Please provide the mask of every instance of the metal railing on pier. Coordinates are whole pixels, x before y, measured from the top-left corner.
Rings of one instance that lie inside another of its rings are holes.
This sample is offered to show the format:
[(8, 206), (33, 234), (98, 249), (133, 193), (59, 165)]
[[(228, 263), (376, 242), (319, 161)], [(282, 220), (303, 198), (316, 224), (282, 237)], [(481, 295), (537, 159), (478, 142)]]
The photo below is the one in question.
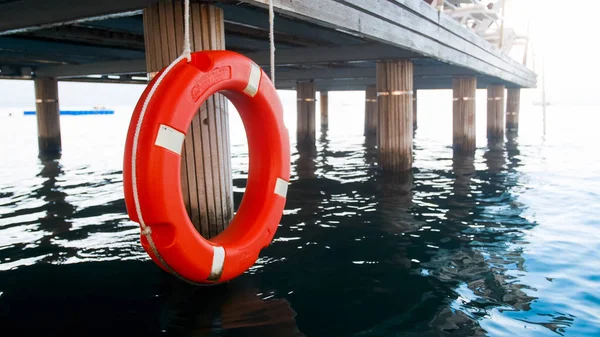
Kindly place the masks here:
[(528, 41), (528, 36), (519, 34), (512, 28), (505, 26), (505, 10), (507, 0), (423, 0), (432, 6), (459, 22), (463, 26), (473, 31), (504, 52), (509, 54), (514, 46), (524, 46), (524, 54), (523, 59), (525, 64), (527, 59)]

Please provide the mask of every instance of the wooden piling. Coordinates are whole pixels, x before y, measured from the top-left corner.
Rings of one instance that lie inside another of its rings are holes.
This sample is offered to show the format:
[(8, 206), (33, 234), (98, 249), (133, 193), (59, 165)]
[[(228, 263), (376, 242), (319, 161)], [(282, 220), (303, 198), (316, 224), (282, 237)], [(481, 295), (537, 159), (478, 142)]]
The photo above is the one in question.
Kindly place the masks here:
[(416, 130), (417, 128), (417, 99), (418, 101), (417, 95), (417, 91), (415, 88), (413, 95), (413, 130)]
[(377, 104), (377, 86), (367, 86), (365, 94), (366, 97), (365, 102), (365, 113), (364, 136), (376, 136), (377, 132), (377, 121), (378, 117)]
[(38, 133), (38, 144), (40, 157), (55, 157), (60, 156), (61, 152), (60, 112), (58, 98), (58, 84), (56, 80), (52, 78), (35, 78), (34, 84), (36, 103), (36, 113)]
[(297, 147), (300, 149), (311, 149), (315, 147), (316, 128), (315, 113), (315, 108), (316, 104), (315, 100), (316, 96), (314, 81), (299, 81), (296, 86), (297, 96)]
[(395, 61), (381, 61), (377, 63), (378, 131), (379, 166), (383, 171), (400, 172), (409, 171), (412, 167), (413, 123), (413, 63), (407, 60), (399, 60)]
[(475, 77), (458, 77), (453, 79), (453, 146), (455, 151), (468, 153), (469, 152), (474, 152), (476, 148), (476, 119), (475, 115), (476, 107), (475, 101), (476, 97), (476, 90), (477, 86)]
[(507, 134), (514, 134), (518, 133), (519, 122), (520, 100), (520, 88), (509, 88), (507, 91), (506, 119), (506, 130)]
[(490, 140), (494, 140), (503, 139), (505, 130), (504, 119), (505, 85), (490, 85), (487, 89), (487, 138)]
[(321, 129), (325, 128), (325, 130), (328, 126), (328, 92), (326, 91), (321, 91), (320, 94), (320, 99), (321, 119)]
[[(227, 100), (220, 94), (214, 94), (204, 103), (194, 118), (186, 136), (182, 153), (181, 178), (183, 200), (192, 222), (202, 235), (207, 238), (213, 237), (225, 229), (233, 215), (233, 197)], [(183, 1), (167, 1), (163, 0), (144, 9), (144, 22), (147, 71), (152, 75), (168, 65), (182, 53), (184, 40), (184, 12)], [(192, 38), (191, 45), (192, 51), (225, 49), (224, 22), (223, 10), (215, 6), (192, 3), (190, 10), (190, 30)]]

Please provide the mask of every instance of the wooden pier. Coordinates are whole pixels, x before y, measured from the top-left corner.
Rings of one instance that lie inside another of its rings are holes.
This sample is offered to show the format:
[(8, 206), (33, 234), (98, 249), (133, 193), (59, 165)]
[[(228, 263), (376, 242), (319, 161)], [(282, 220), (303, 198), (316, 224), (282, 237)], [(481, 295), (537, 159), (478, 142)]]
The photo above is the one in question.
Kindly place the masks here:
[[(251, 58), (268, 72), (270, 58), (268, 4), (272, 1), (275, 9), (275, 28), (277, 89), (297, 89), (298, 120), (296, 134), (299, 149), (314, 149), (316, 138), (315, 113), (317, 91), (321, 92), (321, 128), (328, 126), (328, 92), (339, 90), (366, 90), (365, 115), (365, 137), (377, 137), (380, 154), (379, 166), (384, 170), (398, 173), (412, 169), (412, 137), (417, 124), (416, 92), (423, 89), (454, 89), (453, 112), (453, 146), (458, 151), (468, 153), (475, 151), (475, 92), (478, 87), (489, 91), (488, 112), (488, 137), (502, 139), (504, 131), (515, 132), (518, 127), (520, 88), (536, 87), (536, 74), (505, 54), (504, 36), (491, 38), (481, 31), (483, 19), (474, 30), (465, 25), (464, 15), (474, 15), (471, 9), (451, 8), (454, 12), (442, 11), (444, 1), (401, 0), (223, 0), (219, 1), (192, 1), (191, 14), (192, 50), (225, 49), (239, 52)], [(24, 0), (0, 2), (0, 79), (27, 79), (35, 81), (40, 154), (60, 153), (60, 134), (57, 81), (85, 81), (111, 83), (144, 83), (181, 53), (183, 32), (183, 5), (181, 0), (80, 0), (75, 7), (70, 0)], [(204, 104), (187, 135), (182, 156), (182, 174), (183, 198), (191, 218), (203, 235), (210, 237), (224, 229), (232, 215), (232, 195), (227, 112), (227, 101), (218, 93)], [(508, 88), (507, 109), (504, 108), (504, 88)]]

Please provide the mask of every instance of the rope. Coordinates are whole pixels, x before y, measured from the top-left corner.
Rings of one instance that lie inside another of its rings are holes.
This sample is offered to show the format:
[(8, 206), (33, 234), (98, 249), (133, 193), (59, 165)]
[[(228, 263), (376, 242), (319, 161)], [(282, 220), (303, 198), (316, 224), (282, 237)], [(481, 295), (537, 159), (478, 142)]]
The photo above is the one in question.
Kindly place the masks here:
[(273, 0), (269, 0), (269, 25), (270, 55), (270, 66), (271, 80), (274, 86), (275, 84), (275, 54), (274, 21), (275, 16), (274, 11)]
[(181, 280), (188, 283), (196, 285), (205, 285), (203, 284), (194, 282), (189, 280), (182, 276), (169, 266), (160, 254), (152, 237), (152, 230), (150, 226), (145, 223), (141, 209), (137, 181), (137, 158), (139, 138), (143, 123), (144, 118), (149, 104), (153, 96), (160, 84), (166, 76), (178, 63), (184, 59), (191, 61), (190, 33), (189, 26), (189, 15), (190, 5), (189, 0), (184, 0), (185, 11), (184, 16), (185, 24), (184, 35), (184, 46), (182, 55), (173, 61), (160, 75), (152, 87), (144, 102), (139, 118), (137, 122), (133, 140), (132, 151), (132, 187), (135, 207), (141, 228), (141, 234), (145, 236), (154, 255), (163, 266), (172, 274)]
[(184, 42), (183, 53), (182, 53), (186, 58), (188, 62), (191, 62), (191, 44), (190, 39), (191, 41), (190, 34), (190, 4), (189, 0), (185, 0), (184, 3)]

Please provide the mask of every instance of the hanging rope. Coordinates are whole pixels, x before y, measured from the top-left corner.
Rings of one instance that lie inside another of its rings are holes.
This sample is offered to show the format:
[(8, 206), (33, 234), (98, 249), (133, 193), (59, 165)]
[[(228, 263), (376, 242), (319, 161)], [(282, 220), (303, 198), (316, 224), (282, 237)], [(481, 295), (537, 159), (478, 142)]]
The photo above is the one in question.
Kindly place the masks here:
[(275, 54), (274, 21), (275, 16), (274, 11), (273, 0), (269, 0), (269, 25), (270, 55), (270, 66), (271, 80), (274, 86), (275, 84)]
[(184, 42), (183, 53), (182, 53), (187, 59), (188, 63), (191, 62), (191, 54), (190, 21), (190, 5), (189, 0), (185, 0), (184, 3)]

